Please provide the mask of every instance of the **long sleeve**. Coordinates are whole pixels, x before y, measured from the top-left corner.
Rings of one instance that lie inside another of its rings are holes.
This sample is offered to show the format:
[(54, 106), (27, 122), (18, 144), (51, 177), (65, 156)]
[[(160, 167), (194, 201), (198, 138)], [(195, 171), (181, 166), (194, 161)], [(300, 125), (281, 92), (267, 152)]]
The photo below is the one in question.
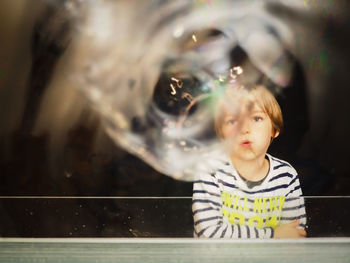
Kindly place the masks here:
[(220, 186), (221, 188), (221, 182), (215, 176), (215, 174), (208, 173), (200, 177), (200, 179), (194, 182), (193, 195), (193, 203), (192, 207), (194, 219), (195, 236), (202, 238), (272, 238), (274, 233), (273, 229), (270, 227), (261, 228), (251, 227), (246, 224), (243, 219), (242, 221), (237, 218), (233, 218), (234, 225), (230, 223), (226, 220), (224, 220), (222, 208), (222, 200)]
[(304, 197), (302, 196), (302, 192), (298, 176), (296, 171), (292, 167), (291, 171), (292, 177), (288, 184), (285, 204), (282, 215), (281, 223), (287, 223), (297, 219), (301, 220), (300, 221), (300, 227), (306, 228), (306, 224), (307, 218), (306, 214), (305, 207)]

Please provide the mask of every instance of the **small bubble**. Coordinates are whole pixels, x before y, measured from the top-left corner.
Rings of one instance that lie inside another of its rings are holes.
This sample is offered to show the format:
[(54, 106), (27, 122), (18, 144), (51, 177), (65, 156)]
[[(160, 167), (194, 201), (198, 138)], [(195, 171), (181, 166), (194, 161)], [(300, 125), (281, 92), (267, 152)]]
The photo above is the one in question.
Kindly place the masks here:
[(193, 41), (196, 42), (197, 42), (197, 39), (195, 34), (193, 34), (192, 37)]
[(191, 150), (191, 148), (187, 147), (185, 147), (182, 149), (186, 152), (192, 151)]
[(180, 145), (182, 146), (186, 146), (186, 141), (180, 141)]
[(184, 32), (184, 28), (183, 26), (179, 26), (174, 30), (173, 35), (176, 39), (177, 38), (182, 36)]
[(72, 175), (68, 172), (66, 171), (65, 173), (65, 177), (69, 179), (69, 177), (70, 179)]

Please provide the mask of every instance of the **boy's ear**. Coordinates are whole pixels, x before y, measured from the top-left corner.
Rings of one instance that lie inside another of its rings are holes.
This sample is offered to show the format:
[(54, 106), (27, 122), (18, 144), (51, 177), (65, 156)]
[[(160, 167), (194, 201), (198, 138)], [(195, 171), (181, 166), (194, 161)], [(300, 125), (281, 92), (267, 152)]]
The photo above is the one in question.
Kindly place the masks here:
[(272, 138), (277, 138), (279, 136), (280, 132), (279, 130), (276, 130), (273, 135)]

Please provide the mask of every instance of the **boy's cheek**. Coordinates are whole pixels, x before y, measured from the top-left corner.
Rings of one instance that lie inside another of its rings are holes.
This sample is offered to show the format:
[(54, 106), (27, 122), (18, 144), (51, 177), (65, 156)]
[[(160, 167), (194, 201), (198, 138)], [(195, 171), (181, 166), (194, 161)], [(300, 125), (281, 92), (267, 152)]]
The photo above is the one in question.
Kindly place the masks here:
[(224, 139), (230, 139), (235, 137), (236, 133), (237, 133), (235, 128), (228, 127), (224, 127), (222, 130), (222, 132)]
[(223, 140), (223, 143), (225, 147), (229, 147), (231, 148), (235, 147), (235, 146), (237, 142), (236, 138), (234, 137), (228, 137), (230, 138), (225, 138), (227, 139)]

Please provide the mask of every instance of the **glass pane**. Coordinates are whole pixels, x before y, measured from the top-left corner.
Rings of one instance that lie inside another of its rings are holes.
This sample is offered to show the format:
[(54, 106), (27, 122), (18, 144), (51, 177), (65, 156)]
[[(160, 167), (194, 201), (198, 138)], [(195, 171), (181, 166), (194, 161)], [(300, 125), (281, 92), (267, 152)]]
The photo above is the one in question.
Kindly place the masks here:
[[(179, 198), (153, 197), (129, 197), (120, 198), (98, 197), (0, 197), (0, 204), (0, 252), (0, 261), (5, 262), (58, 262), (175, 262), (183, 261), (192, 262), (226, 262), (234, 257), (236, 261), (248, 260), (252, 262), (294, 262), (299, 259), (306, 259), (310, 262), (348, 262), (350, 255), (350, 239), (340, 237), (350, 237), (350, 228), (347, 220), (350, 212), (346, 209), (335, 209), (335, 207), (349, 207), (350, 198), (334, 197), (304, 197), (307, 214), (308, 238), (304, 239), (199, 239), (193, 238), (192, 198), (188, 197)], [(271, 208), (262, 201), (260, 207), (262, 212)], [(287, 205), (282, 205), (282, 213), (288, 212)], [(275, 211), (279, 211), (278, 204)]]
[[(0, 262), (172, 262), (217, 262), (242, 261), (249, 258), (251, 262), (349, 262), (350, 254), (350, 181), (349, 150), (350, 146), (349, 103), (349, 5), (346, 1), (184, 1), (92, 1), (70, 0), (15, 1), (3, 0), (0, 7), (0, 192)], [(205, 163), (199, 154), (209, 152), (217, 141), (214, 113), (215, 100), (225, 86), (239, 80), (245, 85), (252, 82), (264, 85), (274, 94), (283, 111), (284, 130), (269, 148), (268, 152), (291, 163), (298, 173), (304, 196), (298, 201), (306, 210), (306, 217), (293, 213), (299, 207), (281, 196), (276, 199), (265, 196), (250, 200), (219, 194), (215, 200), (210, 197), (201, 200), (202, 204), (218, 204), (216, 208), (205, 206), (196, 210), (192, 198), (192, 181), (199, 163)], [(298, 217), (303, 219), (308, 238), (295, 240), (283, 239), (194, 239), (195, 228), (203, 223), (213, 224), (209, 236), (225, 235), (230, 227), (232, 235), (253, 237), (266, 228), (274, 229)]]
[[(52, 238), (59, 237), (148, 237), (191, 238), (194, 233), (192, 210), (192, 197), (123, 197), (119, 198), (103, 197), (0, 197), (0, 237), (48, 237)], [(350, 198), (344, 197), (304, 197), (307, 219), (307, 236), (312, 238), (319, 237), (350, 237), (350, 226), (347, 220), (350, 216), (350, 211), (345, 208), (350, 207)], [(249, 205), (250, 199), (246, 204), (243, 197), (240, 203), (241, 207), (235, 207), (238, 214), (242, 213), (248, 218), (244, 219), (247, 224), (251, 216), (260, 216), (264, 225), (266, 221), (265, 209), (268, 213), (271, 208), (277, 216), (276, 218), (271, 217), (266, 220), (272, 224), (278, 224), (292, 220), (293, 214), (286, 198), (280, 210), (280, 200), (270, 202), (268, 198), (252, 201)], [(239, 215), (233, 219), (234, 202), (231, 202), (231, 209), (223, 206), (222, 214), (225, 222), (239, 224)], [(255, 226), (259, 223), (260, 218), (251, 218)], [(251, 209), (251, 214), (247, 217), (243, 211)], [(206, 218), (209, 214), (203, 214), (201, 218)], [(215, 204), (216, 200), (207, 200)]]
[(29, 198), (23, 197), (13, 198), (0, 198), (0, 207), (1, 211), (0, 224), (1, 231), (0, 236), (7, 237), (192, 237), (193, 233), (193, 223), (191, 207), (191, 198), (139, 198), (135, 197), (127, 198), (101, 198), (77, 197), (69, 198), (63, 197)]

